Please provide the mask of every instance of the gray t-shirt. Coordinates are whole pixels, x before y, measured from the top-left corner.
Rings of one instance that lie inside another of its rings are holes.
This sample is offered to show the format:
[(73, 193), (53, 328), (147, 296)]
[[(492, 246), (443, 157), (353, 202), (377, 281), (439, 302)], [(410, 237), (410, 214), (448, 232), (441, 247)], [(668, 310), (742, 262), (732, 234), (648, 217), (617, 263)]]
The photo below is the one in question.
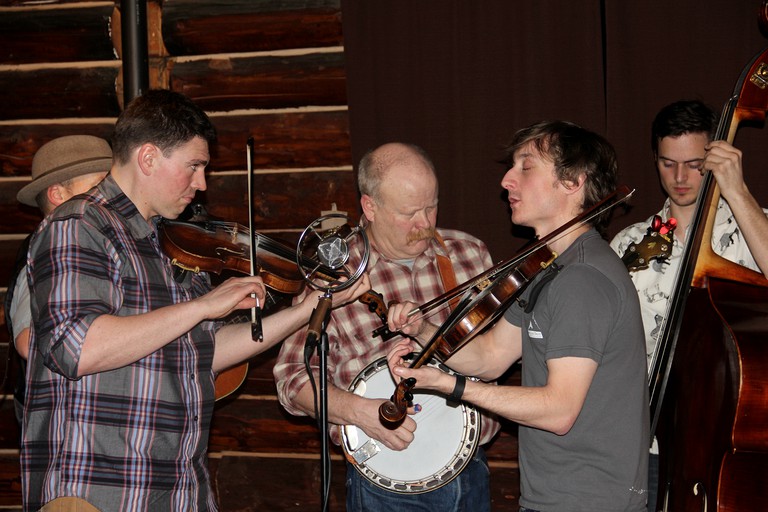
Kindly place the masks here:
[[(542, 511), (638, 511), (646, 509), (649, 435), (648, 391), (643, 330), (637, 294), (622, 262), (595, 230), (590, 230), (575, 241), (555, 262), (561, 268), (554, 278), (543, 284), (532, 311), (526, 314), (519, 303), (513, 304), (504, 315), (507, 321), (522, 328), (522, 386), (545, 386), (548, 377), (547, 360), (565, 357), (583, 357), (597, 361), (598, 367), (579, 416), (569, 432), (561, 436), (547, 431), (523, 426), (519, 427), (519, 449), (521, 480), (521, 506)], [(545, 271), (526, 289), (521, 298), (528, 300), (537, 284), (550, 271)]]

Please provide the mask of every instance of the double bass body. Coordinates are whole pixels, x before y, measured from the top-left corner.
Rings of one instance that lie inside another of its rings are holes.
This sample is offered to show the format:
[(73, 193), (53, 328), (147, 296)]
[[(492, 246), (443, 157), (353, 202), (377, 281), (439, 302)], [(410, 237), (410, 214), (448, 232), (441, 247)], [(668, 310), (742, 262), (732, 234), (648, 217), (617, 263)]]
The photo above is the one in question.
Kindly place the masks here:
[(706, 287), (691, 289), (679, 337), (657, 433), (660, 446), (660, 488), (658, 509), (672, 511), (707, 511), (722, 510), (737, 511), (764, 510), (768, 502), (768, 288), (731, 282), (715, 278), (709, 280)]
[[(651, 372), (651, 414), (659, 444), (659, 500), (655, 510), (679, 512), (728, 511), (759, 511), (768, 509), (768, 278), (715, 255), (711, 247), (711, 235), (719, 192), (711, 173), (706, 171), (696, 213), (690, 227), (666, 327), (659, 343), (663, 356)], [(734, 94), (725, 106), (716, 139), (732, 142), (740, 121), (764, 121), (768, 105), (768, 52), (767, 48), (748, 64), (737, 83)]]

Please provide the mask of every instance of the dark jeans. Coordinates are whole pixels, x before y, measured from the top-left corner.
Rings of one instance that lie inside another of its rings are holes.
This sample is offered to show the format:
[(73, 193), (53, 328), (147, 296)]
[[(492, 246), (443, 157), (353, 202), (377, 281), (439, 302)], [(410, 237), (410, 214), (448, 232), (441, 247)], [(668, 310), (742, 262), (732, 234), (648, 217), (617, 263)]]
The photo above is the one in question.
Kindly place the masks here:
[(648, 495), (647, 510), (650, 512), (655, 512), (658, 490), (659, 468), (659, 455), (651, 453), (649, 456), (649, 462), (648, 466), (649, 470), (648, 481)]
[(490, 512), (490, 500), (489, 469), (483, 449), (478, 447), (477, 453), (464, 469), (453, 481), (434, 490), (418, 494), (401, 494), (378, 487), (362, 476), (351, 464), (347, 463), (347, 512)]

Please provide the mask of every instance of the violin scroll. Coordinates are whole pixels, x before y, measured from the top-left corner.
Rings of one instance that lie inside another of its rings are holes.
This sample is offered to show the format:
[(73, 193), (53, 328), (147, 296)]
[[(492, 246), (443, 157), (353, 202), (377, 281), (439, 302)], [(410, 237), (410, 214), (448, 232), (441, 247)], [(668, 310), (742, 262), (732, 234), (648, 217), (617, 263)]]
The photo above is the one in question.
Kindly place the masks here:
[(397, 386), (391, 399), (381, 404), (379, 408), (379, 414), (380, 422), (387, 428), (392, 430), (398, 427), (403, 421), (406, 415), (408, 406), (412, 402), (413, 398), (412, 390), (415, 386), (416, 382), (416, 378), (408, 378), (401, 381)]
[(385, 304), (382, 294), (373, 290), (369, 290), (357, 299), (367, 305), (370, 312), (376, 314), (382, 322), (382, 325), (373, 331), (372, 337), (376, 337), (381, 336), (382, 341), (387, 341), (397, 335), (397, 333), (392, 331), (388, 328), (387, 317), (388, 308)]

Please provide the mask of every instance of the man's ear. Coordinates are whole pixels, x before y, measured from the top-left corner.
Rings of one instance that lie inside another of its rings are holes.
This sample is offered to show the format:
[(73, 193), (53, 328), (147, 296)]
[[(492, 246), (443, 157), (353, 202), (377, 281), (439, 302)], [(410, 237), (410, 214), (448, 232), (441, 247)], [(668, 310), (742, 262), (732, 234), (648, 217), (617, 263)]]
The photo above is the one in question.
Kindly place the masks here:
[(158, 147), (150, 143), (144, 143), (139, 148), (137, 152), (137, 163), (143, 174), (149, 176), (153, 171), (155, 169), (161, 155)]
[(366, 218), (370, 221), (374, 220), (376, 203), (372, 197), (364, 193), (361, 197), (361, 206), (364, 214)]
[(57, 207), (64, 202), (63, 185), (59, 183), (51, 185), (46, 189), (46, 196), (48, 201), (54, 208)]
[(580, 173), (575, 181), (563, 182), (563, 185), (566, 190), (568, 194), (573, 194), (579, 192), (583, 188), (586, 181), (586, 173)]

